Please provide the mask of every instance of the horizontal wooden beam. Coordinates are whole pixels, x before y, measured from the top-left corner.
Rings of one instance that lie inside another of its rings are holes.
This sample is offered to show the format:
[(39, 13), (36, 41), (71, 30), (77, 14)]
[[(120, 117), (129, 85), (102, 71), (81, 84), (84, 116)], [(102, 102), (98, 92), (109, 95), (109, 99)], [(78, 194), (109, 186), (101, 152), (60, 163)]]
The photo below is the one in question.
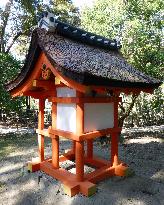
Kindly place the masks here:
[(52, 164), (46, 161), (45, 161), (41, 163), (40, 164), (40, 169), (46, 173), (47, 173), (54, 178), (59, 180), (63, 182), (68, 181), (70, 179), (72, 179), (74, 182), (76, 178), (76, 176), (68, 171), (65, 171), (67, 170), (61, 168), (57, 169), (53, 168)]
[(87, 164), (93, 167), (99, 168), (109, 165), (111, 165), (110, 161), (100, 158), (94, 156), (93, 158), (89, 158), (86, 156), (85, 155), (84, 160), (85, 164)]
[(48, 98), (49, 103), (50, 102), (63, 103), (79, 103), (80, 99), (81, 98), (71, 97), (52, 97)]
[(33, 87), (38, 87), (43, 88), (48, 90), (52, 90), (56, 88), (55, 83), (55, 82), (48, 80), (33, 80), (33, 85), (32, 83)]
[(75, 155), (72, 151), (68, 151), (70, 152), (65, 153), (61, 155), (60, 154), (59, 161), (59, 162), (63, 162), (67, 160), (71, 160), (70, 161), (75, 159)]
[(111, 128), (100, 130), (95, 131), (91, 132), (85, 133), (79, 136), (79, 139), (80, 141), (85, 140), (92, 139), (102, 136), (107, 135), (113, 133), (120, 133), (122, 129), (123, 128), (119, 128), (120, 127), (116, 128)]
[(109, 103), (114, 102), (116, 101), (121, 102), (121, 99), (123, 98), (119, 97), (85, 97), (81, 98), (77, 97), (51, 97), (47, 99), (51, 102), (64, 103)]
[(109, 93), (111, 90), (111, 93), (118, 95), (123, 92), (123, 93), (127, 94), (127, 95), (132, 93), (139, 94), (140, 94), (141, 91), (149, 93), (153, 93), (154, 89), (155, 88), (141, 88), (125, 87), (116, 87), (100, 86), (92, 86), (91, 89), (93, 90), (95, 90), (99, 93), (103, 92), (105, 93)]
[(85, 174), (85, 179), (93, 183), (95, 183), (101, 181), (106, 178), (111, 177), (109, 176), (114, 176), (115, 174), (115, 168), (110, 166), (111, 165), (106, 165), (108, 166), (105, 166), (92, 172), (88, 174)]
[(86, 133), (84, 133), (81, 135), (79, 135), (79, 136), (74, 133), (70, 132), (57, 129), (52, 129), (51, 126), (47, 129), (43, 129), (43, 130), (38, 129), (37, 128), (36, 133), (49, 137), (54, 138), (57, 134), (57, 136), (61, 136), (71, 140), (82, 141), (90, 139), (92, 139), (106, 135), (113, 133), (120, 133), (122, 129), (123, 128), (111, 128), (100, 130), (90, 132)]
[(57, 129), (56, 130), (54, 129), (49, 129), (49, 133), (55, 136), (55, 135), (60, 136), (73, 140), (77, 140), (78, 142), (78, 136), (75, 134), (71, 132), (61, 130)]
[(51, 125), (48, 129), (44, 129), (42, 130), (38, 129), (37, 128), (36, 133), (41, 134), (48, 137), (55, 138), (56, 134), (58, 136), (66, 137), (65, 138), (73, 140), (79, 141), (79, 137), (75, 134), (71, 132), (61, 130), (57, 129), (51, 129)]
[(32, 98), (39, 99), (45, 99), (51, 96), (55, 96), (55, 92), (51, 90), (49, 91), (35, 91), (29, 90), (31, 91), (26, 91), (22, 93), (22, 96), (31, 96)]

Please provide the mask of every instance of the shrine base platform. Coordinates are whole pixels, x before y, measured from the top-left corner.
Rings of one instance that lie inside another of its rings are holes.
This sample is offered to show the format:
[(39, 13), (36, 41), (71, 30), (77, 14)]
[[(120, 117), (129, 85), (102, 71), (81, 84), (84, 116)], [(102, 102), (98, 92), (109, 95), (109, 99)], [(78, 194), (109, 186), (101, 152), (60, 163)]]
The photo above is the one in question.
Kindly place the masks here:
[[(116, 165), (111, 166), (110, 162), (106, 160), (98, 158), (98, 157), (89, 158), (85, 156), (84, 158), (84, 162), (85, 164), (95, 168), (95, 171), (94, 171), (90, 173), (84, 174), (84, 178), (83, 181), (79, 181), (76, 176), (76, 174), (74, 174), (60, 167), (58, 168), (54, 168), (52, 164), (52, 159), (47, 159), (41, 162), (40, 163), (39, 158), (35, 158), (31, 160), (33, 161), (28, 162), (28, 169), (30, 172), (34, 172), (40, 170), (44, 172), (54, 178), (61, 181), (63, 184), (63, 189), (66, 194), (72, 197), (73, 196), (79, 193), (81, 193), (86, 196), (88, 197), (92, 195), (96, 192), (96, 183), (109, 177), (116, 176), (127, 176), (129, 172), (129, 167), (125, 164), (121, 162), (120, 162)], [(70, 150), (68, 153), (64, 154), (59, 157), (59, 162), (63, 162), (67, 160), (75, 161), (75, 156)]]

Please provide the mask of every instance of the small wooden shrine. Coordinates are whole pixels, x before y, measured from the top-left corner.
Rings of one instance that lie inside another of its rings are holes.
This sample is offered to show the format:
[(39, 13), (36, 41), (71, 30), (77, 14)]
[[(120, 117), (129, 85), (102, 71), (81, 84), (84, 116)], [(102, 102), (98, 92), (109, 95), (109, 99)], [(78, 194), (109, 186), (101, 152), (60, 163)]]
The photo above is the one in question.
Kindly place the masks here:
[[(79, 192), (87, 196), (94, 194), (96, 190), (96, 182), (111, 176), (125, 176), (128, 166), (118, 158), (118, 137), (121, 132), (121, 127), (118, 126), (118, 106), (121, 101), (120, 93), (123, 92), (127, 94), (134, 93), (138, 94), (142, 91), (151, 93), (156, 88), (160, 85), (159, 81), (148, 76), (135, 69), (127, 63), (120, 53), (120, 44), (115, 40), (110, 40), (56, 20), (52, 14), (48, 13), (44, 13), (39, 23), (39, 27), (34, 30), (32, 36), (28, 54), (23, 68), (19, 76), (13, 81), (9, 83), (6, 87), (13, 97), (20, 96), (30, 96), (39, 100), (38, 129), (37, 128), (38, 138), (39, 158), (35, 159), (28, 163), (28, 169), (32, 172), (41, 170), (63, 183), (65, 192), (72, 197)], [(109, 134), (111, 138), (111, 159), (107, 160), (101, 159), (93, 155), (93, 139)], [(46, 98), (52, 103), (52, 125), (47, 129), (44, 128), (44, 111)], [(59, 156), (59, 135), (72, 141), (72, 149), (69, 151)], [(59, 162), (63, 162), (67, 160), (75, 161), (76, 170), (76, 174), (73, 174), (59, 166)], [(44, 137), (50, 137), (52, 141), (52, 157), (46, 159), (44, 153)], [(84, 164), (96, 167), (95, 171), (88, 174), (84, 174)], [(87, 149), (84, 152), (84, 141), (87, 145)]]

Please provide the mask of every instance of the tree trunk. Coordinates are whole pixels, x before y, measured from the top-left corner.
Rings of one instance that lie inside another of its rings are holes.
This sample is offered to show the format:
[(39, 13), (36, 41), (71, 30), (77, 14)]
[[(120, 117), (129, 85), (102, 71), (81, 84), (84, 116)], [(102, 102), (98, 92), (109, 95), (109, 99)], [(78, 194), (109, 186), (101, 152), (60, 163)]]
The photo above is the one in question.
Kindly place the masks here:
[(13, 0), (10, 0), (10, 1), (6, 3), (5, 9), (1, 16), (3, 17), (1, 17), (2, 23), (2, 28), (0, 34), (0, 52), (5, 52), (5, 43), (6, 45), (5, 38), (5, 34), (6, 28), (9, 18), (10, 13), (11, 11), (11, 7), (13, 4)]
[(8, 54), (11, 48), (15, 42), (23, 33), (22, 32), (18, 32), (18, 34), (14, 37), (12, 41), (6, 50), (5, 53)]
[(133, 94), (132, 96), (132, 100), (130, 104), (126, 110), (120, 103), (119, 105), (123, 113), (121, 117), (120, 115), (119, 122), (119, 127), (123, 127), (123, 126), (125, 119), (127, 119), (129, 116), (134, 106), (134, 104), (138, 96), (138, 94)]

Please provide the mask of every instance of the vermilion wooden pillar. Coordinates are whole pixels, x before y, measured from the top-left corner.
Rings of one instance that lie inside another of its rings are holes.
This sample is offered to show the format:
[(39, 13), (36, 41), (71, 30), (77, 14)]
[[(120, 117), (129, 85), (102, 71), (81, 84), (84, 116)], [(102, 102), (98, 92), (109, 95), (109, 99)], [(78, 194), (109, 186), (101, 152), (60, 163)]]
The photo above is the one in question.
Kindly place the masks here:
[[(76, 149), (75, 153), (76, 169), (76, 177), (77, 181), (83, 181), (84, 177), (84, 142), (82, 141), (76, 141), (75, 149)], [(84, 127), (84, 104), (82, 103), (77, 103), (76, 108), (76, 134), (79, 135), (83, 133)], [(77, 97), (82, 97), (83, 95), (81, 93), (77, 92)]]
[(89, 139), (88, 141), (87, 139), (87, 156), (88, 158), (92, 158), (93, 156), (93, 139)]
[[(52, 139), (52, 164), (54, 168), (59, 168), (59, 136), (55, 135)], [(56, 125), (57, 111), (57, 103), (53, 102), (52, 103), (52, 129), (56, 129)]]
[[(117, 166), (118, 164), (118, 134), (120, 133), (115, 132), (117, 133), (112, 133), (111, 136), (111, 162), (113, 166)], [(114, 104), (114, 128), (118, 128), (118, 101), (115, 101)]]
[(77, 141), (73, 140), (72, 147), (72, 151), (75, 155), (76, 146), (76, 142)]
[[(44, 113), (45, 103), (45, 99), (39, 99), (39, 107), (38, 122), (38, 129), (42, 130), (43, 128), (44, 130)], [(40, 161), (44, 161), (44, 135), (38, 134), (38, 141), (39, 157)]]

